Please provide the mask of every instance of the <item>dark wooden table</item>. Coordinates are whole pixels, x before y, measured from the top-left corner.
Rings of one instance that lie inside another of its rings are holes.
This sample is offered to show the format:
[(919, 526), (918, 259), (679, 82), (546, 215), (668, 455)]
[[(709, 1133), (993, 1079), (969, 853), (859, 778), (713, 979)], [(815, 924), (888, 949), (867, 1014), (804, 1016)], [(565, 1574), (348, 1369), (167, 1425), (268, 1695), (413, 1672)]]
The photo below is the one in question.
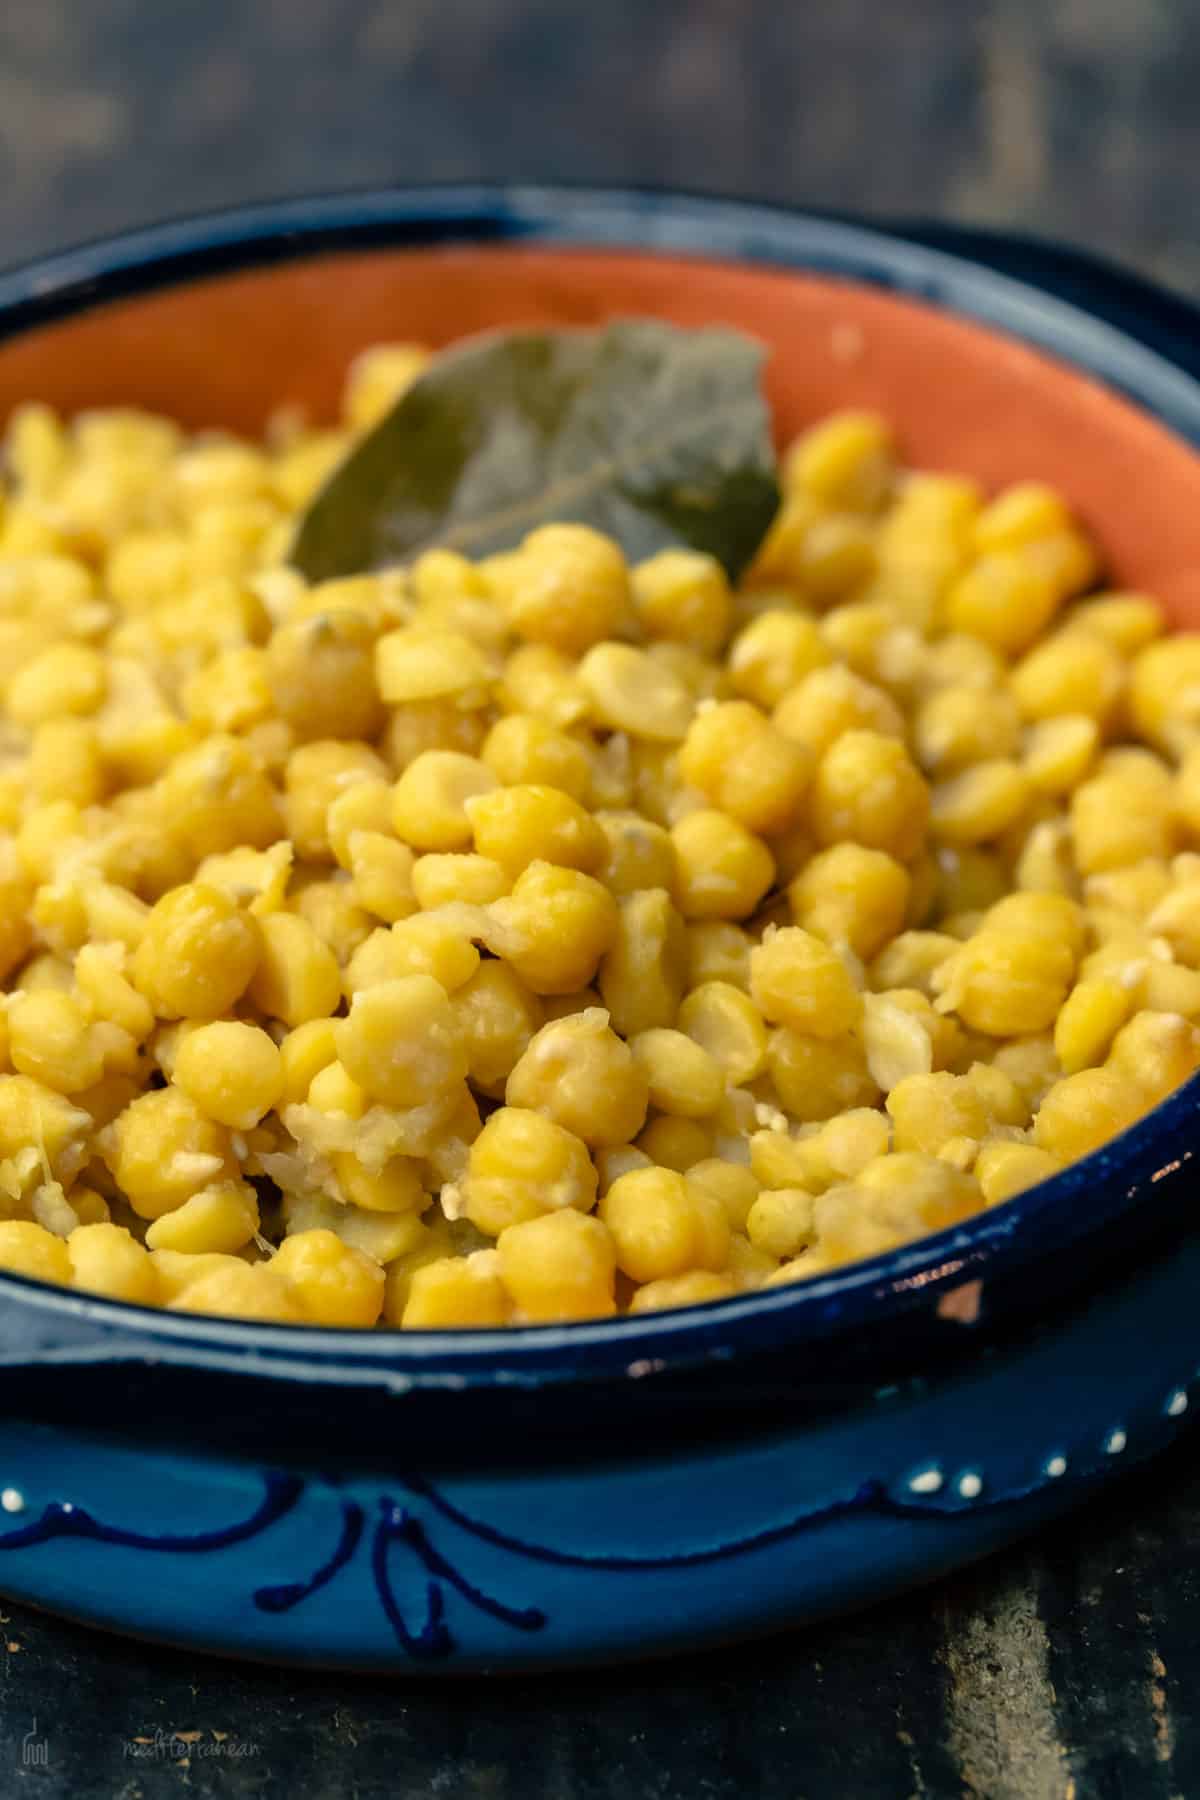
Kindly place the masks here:
[[(1071, 239), (1200, 294), (1200, 0), (576, 0), (4, 0), (0, 8), (0, 263), (146, 220), (232, 201), (372, 182), (493, 175), (671, 183), (884, 215), (969, 220)], [(1194, 1439), (1076, 1519), (944, 1586), (849, 1621), (651, 1669), (444, 1686), (253, 1669), (114, 1642), (9, 1604), (0, 1620), (0, 1793), (129, 1800), (162, 1795), (483, 1800), (947, 1800), (1189, 1800), (1200, 1791), (1200, 1443)]]

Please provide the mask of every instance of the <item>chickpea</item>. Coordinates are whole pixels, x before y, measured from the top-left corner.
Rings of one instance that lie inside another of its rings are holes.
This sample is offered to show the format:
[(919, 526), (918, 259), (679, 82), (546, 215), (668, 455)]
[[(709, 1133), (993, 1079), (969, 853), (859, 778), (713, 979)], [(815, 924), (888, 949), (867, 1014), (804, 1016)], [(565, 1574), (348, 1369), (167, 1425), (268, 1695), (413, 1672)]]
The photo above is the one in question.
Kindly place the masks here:
[(280, 626), (272, 635), (266, 650), (266, 676), (277, 710), (302, 739), (338, 738), (370, 738), (382, 723), (383, 711), (375, 674), (375, 640), (368, 621), (354, 611), (333, 609)]
[(590, 1007), (577, 1014), (550, 1022), (535, 1034), (509, 1077), (505, 1095), (508, 1106), (540, 1111), (591, 1146), (621, 1145), (634, 1139), (644, 1120), (648, 1101), (648, 1082), (627, 1045), (611, 1030), (604, 1010)]

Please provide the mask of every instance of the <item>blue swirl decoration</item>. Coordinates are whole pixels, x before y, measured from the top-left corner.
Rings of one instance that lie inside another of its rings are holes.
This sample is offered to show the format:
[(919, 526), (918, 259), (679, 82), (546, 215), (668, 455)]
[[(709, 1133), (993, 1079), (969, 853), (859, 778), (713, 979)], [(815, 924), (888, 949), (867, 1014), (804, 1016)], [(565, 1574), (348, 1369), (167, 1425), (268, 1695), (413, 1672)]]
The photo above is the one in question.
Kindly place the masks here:
[[(924, 1464), (896, 1487), (874, 1478), (844, 1494), (751, 1533), (708, 1546), (645, 1556), (571, 1550), (507, 1532), (462, 1510), (422, 1473), (406, 1472), (394, 1480), (401, 1497), (379, 1495), (372, 1516), (359, 1500), (341, 1495), (339, 1534), (327, 1558), (303, 1579), (254, 1589), (252, 1603), (264, 1613), (284, 1614), (305, 1603), (353, 1563), (366, 1542), (373, 1586), (381, 1609), (400, 1648), (414, 1660), (435, 1660), (451, 1656), (458, 1646), (445, 1614), (448, 1590), (470, 1607), (518, 1633), (538, 1633), (550, 1622), (540, 1607), (499, 1597), (471, 1580), (433, 1536), (435, 1528), (511, 1558), (515, 1570), (529, 1563), (607, 1573), (671, 1572), (718, 1564), (771, 1547), (854, 1515), (941, 1522), (1019, 1505), (1068, 1472), (1068, 1458), (1058, 1450), (1043, 1459), (1038, 1479), (1006, 1491), (985, 1491), (980, 1473), (964, 1469), (949, 1483), (936, 1463)], [(299, 1473), (271, 1470), (262, 1473), (262, 1496), (247, 1516), (215, 1528), (189, 1533), (145, 1532), (106, 1522), (74, 1502), (52, 1501), (31, 1521), (0, 1533), (0, 1551), (25, 1549), (67, 1536), (148, 1552), (213, 1553), (256, 1538), (294, 1511), (310, 1484)], [(417, 1623), (405, 1617), (392, 1582), (393, 1553), (406, 1550), (424, 1573), (424, 1616)], [(1115, 1425), (1086, 1464), (1072, 1458), (1074, 1484), (1094, 1481), (1129, 1444), (1128, 1432)], [(1160, 1410), (1159, 1424), (1175, 1425), (1189, 1406), (1187, 1388), (1170, 1391)]]

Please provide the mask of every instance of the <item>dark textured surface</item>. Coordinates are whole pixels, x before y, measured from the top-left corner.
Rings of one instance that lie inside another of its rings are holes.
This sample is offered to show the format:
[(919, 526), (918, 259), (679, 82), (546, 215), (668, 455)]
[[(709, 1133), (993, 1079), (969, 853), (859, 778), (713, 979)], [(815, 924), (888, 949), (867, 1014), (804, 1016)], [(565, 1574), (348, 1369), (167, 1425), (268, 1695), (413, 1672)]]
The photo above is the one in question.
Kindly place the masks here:
[[(863, 212), (973, 220), (1069, 238), (1200, 293), (1200, 4), (1192, 0), (520, 0), (4, 0), (0, 8), (0, 262), (174, 213), (256, 197), (382, 181), (491, 176), (668, 182)], [(0, 1621), (0, 1793), (154, 1800), (157, 1795), (484, 1800), (865, 1800), (923, 1795), (933, 1800), (1162, 1800), (1200, 1795), (1200, 1444), (1193, 1441), (1077, 1518), (937, 1589), (851, 1620), (731, 1652), (625, 1672), (437, 1686), (257, 1670), (114, 1642), (8, 1604)]]
[(1194, 0), (609, 0), (177, 0), (5, 0), (0, 9), (0, 261), (181, 210), (358, 183), (491, 176), (668, 182), (826, 206), (986, 220), (1074, 238), (1195, 290), (1200, 288), (1200, 13)]

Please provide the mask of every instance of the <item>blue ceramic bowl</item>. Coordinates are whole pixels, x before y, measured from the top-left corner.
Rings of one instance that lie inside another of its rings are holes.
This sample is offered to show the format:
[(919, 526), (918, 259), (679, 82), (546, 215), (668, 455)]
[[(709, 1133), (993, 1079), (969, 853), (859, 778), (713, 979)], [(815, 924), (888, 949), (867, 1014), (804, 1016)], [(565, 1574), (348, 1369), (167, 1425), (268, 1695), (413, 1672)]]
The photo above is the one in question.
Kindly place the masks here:
[[(623, 1658), (729, 1638), (861, 1604), (973, 1559), (1069, 1507), (1178, 1431), (1200, 1374), (1200, 1247), (1189, 1164), (1200, 1142), (1200, 1082), (1193, 1081), (1118, 1141), (1060, 1176), (961, 1227), (809, 1284), (637, 1320), (464, 1334), (319, 1332), (149, 1312), (0, 1277), (0, 1591), (109, 1628), (253, 1657), (393, 1669), (464, 1671)], [(738, 204), (645, 194), (456, 189), (290, 203), (160, 228), (71, 253), (0, 279), (0, 337), (21, 344), (112, 301), (271, 264), (302, 264), (334, 302), (339, 253), (508, 242), (668, 251), (810, 271), (890, 290), (994, 327), (1084, 369), (1200, 444), (1200, 388), (1183, 366), (1200, 344), (1200, 316), (1137, 282), (1057, 251), (957, 233), (946, 243)]]

